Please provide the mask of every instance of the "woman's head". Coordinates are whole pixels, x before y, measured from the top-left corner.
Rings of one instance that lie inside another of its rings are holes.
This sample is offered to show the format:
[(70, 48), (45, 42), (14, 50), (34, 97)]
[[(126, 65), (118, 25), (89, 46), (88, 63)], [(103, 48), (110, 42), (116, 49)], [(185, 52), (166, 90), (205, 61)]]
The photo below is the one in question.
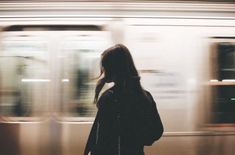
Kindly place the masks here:
[(139, 76), (132, 57), (127, 47), (121, 44), (117, 44), (114, 46), (109, 48), (102, 53), (100, 66), (101, 68), (101, 72), (100, 76), (104, 75), (103, 76), (103, 78), (98, 81), (96, 88), (95, 103), (99, 95), (99, 93), (103, 87), (105, 83), (114, 82), (116, 86), (120, 87), (124, 87), (126, 90), (126, 87), (130, 88), (130, 86), (136, 85), (140, 87)]
[(101, 68), (104, 74), (104, 76), (106, 80), (106, 82), (113, 82), (116, 84), (123, 81), (128, 80), (139, 75), (136, 69), (131, 55), (127, 47), (121, 44), (118, 44), (106, 50), (102, 53), (101, 64)]

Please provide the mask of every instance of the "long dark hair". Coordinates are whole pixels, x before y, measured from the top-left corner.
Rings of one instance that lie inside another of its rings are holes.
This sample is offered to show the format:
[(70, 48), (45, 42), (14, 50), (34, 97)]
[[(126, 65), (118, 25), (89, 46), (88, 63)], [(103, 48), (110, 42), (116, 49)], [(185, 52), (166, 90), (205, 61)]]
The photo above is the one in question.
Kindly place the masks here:
[(103, 74), (104, 76), (100, 79), (99, 79), (96, 86), (95, 93), (94, 103), (96, 103), (100, 92), (105, 84), (105, 83), (114, 82), (116, 87), (118, 87), (122, 92), (127, 93), (133, 92), (142, 96), (146, 96), (145, 92), (142, 87), (140, 81), (140, 77), (136, 68), (132, 57), (128, 48), (122, 44), (117, 44), (114, 46), (109, 48), (103, 52), (101, 56), (100, 71), (100, 78)]

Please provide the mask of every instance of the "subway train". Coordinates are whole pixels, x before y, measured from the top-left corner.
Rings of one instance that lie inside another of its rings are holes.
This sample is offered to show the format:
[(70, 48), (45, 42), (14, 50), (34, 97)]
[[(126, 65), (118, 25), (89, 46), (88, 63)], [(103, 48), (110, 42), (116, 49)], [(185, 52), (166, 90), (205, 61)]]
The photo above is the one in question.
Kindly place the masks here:
[[(116, 1), (111, 2), (99, 1), (79, 1), (58, 1), (4, 1), (0, 1), (0, 155), (82, 155), (97, 110), (93, 102), (95, 87), (100, 68), (99, 63), (101, 53), (107, 48), (117, 43), (124, 43), (130, 50), (139, 72), (144, 89), (150, 91), (156, 102), (165, 130), (162, 138), (151, 146), (145, 147), (145, 155), (234, 155), (235, 133), (235, 3), (231, 1), (224, 2), (212, 1)], [(104, 90), (112, 86), (112, 84), (107, 84)]]

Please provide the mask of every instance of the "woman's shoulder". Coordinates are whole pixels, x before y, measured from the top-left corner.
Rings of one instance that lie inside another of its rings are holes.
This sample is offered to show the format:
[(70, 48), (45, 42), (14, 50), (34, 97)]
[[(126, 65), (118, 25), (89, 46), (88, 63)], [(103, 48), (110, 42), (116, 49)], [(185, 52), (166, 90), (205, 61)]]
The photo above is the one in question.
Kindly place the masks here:
[(113, 88), (108, 88), (110, 89), (105, 90), (100, 96), (98, 100), (97, 105), (99, 107), (103, 106), (107, 103), (113, 99), (114, 92)]
[(151, 98), (152, 98), (152, 97), (151, 93), (147, 90), (144, 90), (144, 91), (146, 95), (147, 96)]
[(150, 92), (146, 90), (144, 90), (145, 93), (149, 101), (148, 104), (149, 102), (151, 106), (152, 104), (155, 108), (156, 106), (156, 102), (154, 98)]

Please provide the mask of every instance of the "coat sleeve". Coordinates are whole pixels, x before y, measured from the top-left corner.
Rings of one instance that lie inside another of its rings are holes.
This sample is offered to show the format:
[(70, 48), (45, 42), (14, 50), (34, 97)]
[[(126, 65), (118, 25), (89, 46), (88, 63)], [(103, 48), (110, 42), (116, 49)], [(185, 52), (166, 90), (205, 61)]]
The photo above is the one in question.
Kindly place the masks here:
[(158, 131), (157, 129), (158, 133), (158, 136), (156, 138), (157, 141), (162, 135), (164, 131), (163, 123), (162, 122), (158, 111), (156, 103), (152, 96), (150, 92), (146, 91), (150, 99), (152, 104), (152, 108), (154, 111), (155, 116), (156, 120), (158, 120), (156, 124)]
[(84, 155), (88, 155), (88, 154), (92, 149), (95, 146), (96, 138), (97, 125), (101, 115), (102, 115), (103, 111), (103, 106), (100, 106), (104, 104), (103, 103), (106, 97), (107, 96), (103, 94), (100, 98), (97, 103), (98, 110), (93, 124), (90, 132), (86, 146), (85, 145)]

